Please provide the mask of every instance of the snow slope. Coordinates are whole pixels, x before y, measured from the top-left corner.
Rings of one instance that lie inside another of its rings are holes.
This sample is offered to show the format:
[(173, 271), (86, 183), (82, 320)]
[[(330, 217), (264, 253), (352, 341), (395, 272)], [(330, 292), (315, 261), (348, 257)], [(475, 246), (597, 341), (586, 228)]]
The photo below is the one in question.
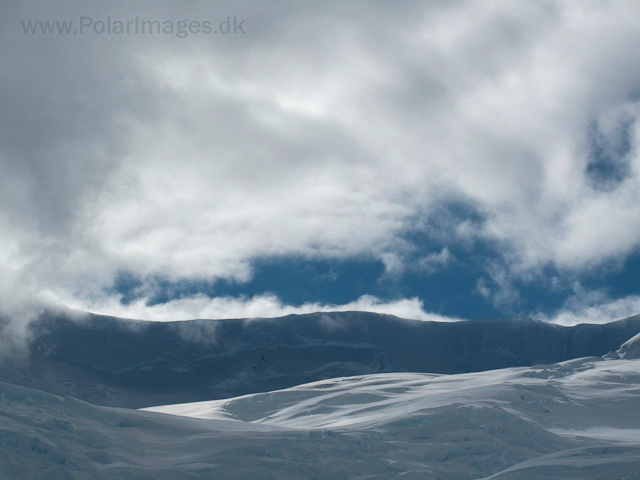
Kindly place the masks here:
[(630, 339), (622, 345), (618, 351), (620, 358), (633, 359), (640, 359), (640, 333)]
[(62, 398), (23, 387), (0, 383), (0, 478), (33, 479), (271, 479), (504, 479), (640, 479), (640, 359), (606, 360), (594, 357), (546, 365), (453, 375), (393, 373), (331, 379), (277, 391), (247, 395), (231, 399), (147, 408), (141, 411), (94, 406), (68, 397)]

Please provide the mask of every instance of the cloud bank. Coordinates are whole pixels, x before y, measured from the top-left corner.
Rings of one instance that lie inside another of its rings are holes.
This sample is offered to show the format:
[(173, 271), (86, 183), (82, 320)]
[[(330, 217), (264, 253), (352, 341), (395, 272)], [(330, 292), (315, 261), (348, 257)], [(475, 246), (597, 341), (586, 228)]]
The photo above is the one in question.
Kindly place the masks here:
[(611, 299), (605, 290), (586, 290), (577, 284), (574, 289), (575, 293), (567, 299), (563, 307), (552, 315), (543, 314), (535, 315), (538, 319), (567, 326), (571, 326), (583, 323), (590, 323), (601, 324), (637, 315), (640, 310), (640, 295), (630, 295), (623, 298)]
[(451, 322), (462, 320), (431, 313), (425, 312), (422, 301), (416, 298), (388, 302), (384, 302), (377, 298), (369, 295), (362, 296), (355, 301), (341, 305), (324, 304), (317, 302), (309, 302), (299, 306), (284, 305), (275, 295), (267, 294), (250, 297), (217, 297), (213, 298), (203, 295), (199, 295), (149, 306), (143, 299), (124, 306), (116, 297), (108, 297), (88, 303), (74, 303), (72, 299), (66, 302), (72, 308), (98, 314), (105, 314), (132, 319), (158, 321), (173, 321), (197, 319), (268, 318), (279, 317), (291, 314), (305, 314), (319, 312), (330, 312), (363, 311), (394, 315), (402, 318), (425, 321)]

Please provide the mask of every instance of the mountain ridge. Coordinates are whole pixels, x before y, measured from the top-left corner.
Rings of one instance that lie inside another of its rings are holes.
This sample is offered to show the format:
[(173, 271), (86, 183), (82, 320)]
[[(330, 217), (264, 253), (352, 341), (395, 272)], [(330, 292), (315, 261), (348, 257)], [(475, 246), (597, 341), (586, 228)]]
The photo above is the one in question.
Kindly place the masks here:
[(601, 356), (618, 349), (622, 343), (640, 332), (640, 315), (602, 325), (586, 324), (566, 327), (529, 319), (495, 319), (449, 323), (424, 322), (365, 312), (334, 312), (296, 315), (267, 319), (196, 320), (175, 322), (143, 322), (89, 314), (83, 319), (63, 313), (45, 315), (31, 325), (32, 337), (25, 360), (0, 363), (0, 380), (35, 388), (58, 395), (67, 395), (100, 405), (134, 408), (165, 404), (217, 399), (284, 388), (323, 379), (377, 373), (404, 372), (433, 373), (462, 373), (538, 364), (548, 364), (580, 357)]

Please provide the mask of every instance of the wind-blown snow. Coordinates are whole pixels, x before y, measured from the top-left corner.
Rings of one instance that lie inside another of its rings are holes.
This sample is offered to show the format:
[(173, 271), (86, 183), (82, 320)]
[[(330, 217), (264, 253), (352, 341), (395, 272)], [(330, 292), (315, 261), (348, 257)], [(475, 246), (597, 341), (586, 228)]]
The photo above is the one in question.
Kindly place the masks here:
[(632, 359), (640, 359), (640, 333), (630, 339), (621, 346), (618, 352), (621, 358)]
[(101, 407), (8, 384), (0, 384), (0, 477), (22, 479), (183, 479), (187, 478), (246, 479), (484, 479), (608, 479), (637, 478), (640, 466), (640, 360), (607, 360), (591, 357), (554, 364), (457, 375), (391, 373), (325, 380), (287, 389), (216, 401), (154, 407), (141, 411)]

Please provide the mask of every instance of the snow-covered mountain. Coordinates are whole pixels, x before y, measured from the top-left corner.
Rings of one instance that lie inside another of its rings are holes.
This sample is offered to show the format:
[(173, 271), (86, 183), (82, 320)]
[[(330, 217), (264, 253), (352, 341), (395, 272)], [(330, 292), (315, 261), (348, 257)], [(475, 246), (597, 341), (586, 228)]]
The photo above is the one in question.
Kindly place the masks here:
[(447, 479), (484, 479), (517, 480), (544, 479), (617, 480), (639, 478), (640, 462), (640, 360), (590, 357), (553, 364), (453, 375), (390, 373), (325, 380), (274, 392), (252, 394), (236, 398), (192, 404), (155, 407), (142, 411), (96, 406), (68, 397), (59, 397), (24, 387), (0, 383), (0, 478), (24, 480), (199, 479), (319, 479)]
[[(32, 342), (23, 357), (3, 358), (0, 387), (0, 478), (24, 480), (199, 479), (448, 479), (640, 479), (640, 365), (639, 344), (640, 316), (605, 325), (583, 325), (567, 328), (526, 320), (503, 320), (442, 324), (416, 322), (375, 314), (345, 313), (296, 316), (273, 319), (148, 323), (93, 316), (83, 319), (49, 316), (32, 325)], [(141, 410), (101, 406), (96, 403), (145, 407)], [(178, 403), (205, 398), (204, 402)]]
[(171, 322), (167, 323), (141, 322), (91, 315), (83, 319), (73, 315), (47, 315), (32, 325), (32, 340), (24, 357), (3, 358), (0, 362), (0, 380), (59, 395), (67, 395), (99, 405), (135, 408), (157, 405), (227, 398), (250, 393), (271, 391), (319, 380), (348, 376), (395, 372), (460, 373), (555, 362), (587, 356), (600, 356), (618, 349), (622, 343), (640, 331), (640, 315), (605, 325), (580, 325), (569, 328), (526, 319), (492, 320), (452, 323), (436, 323), (405, 320), (393, 316), (358, 312), (313, 314), (270, 319)]

